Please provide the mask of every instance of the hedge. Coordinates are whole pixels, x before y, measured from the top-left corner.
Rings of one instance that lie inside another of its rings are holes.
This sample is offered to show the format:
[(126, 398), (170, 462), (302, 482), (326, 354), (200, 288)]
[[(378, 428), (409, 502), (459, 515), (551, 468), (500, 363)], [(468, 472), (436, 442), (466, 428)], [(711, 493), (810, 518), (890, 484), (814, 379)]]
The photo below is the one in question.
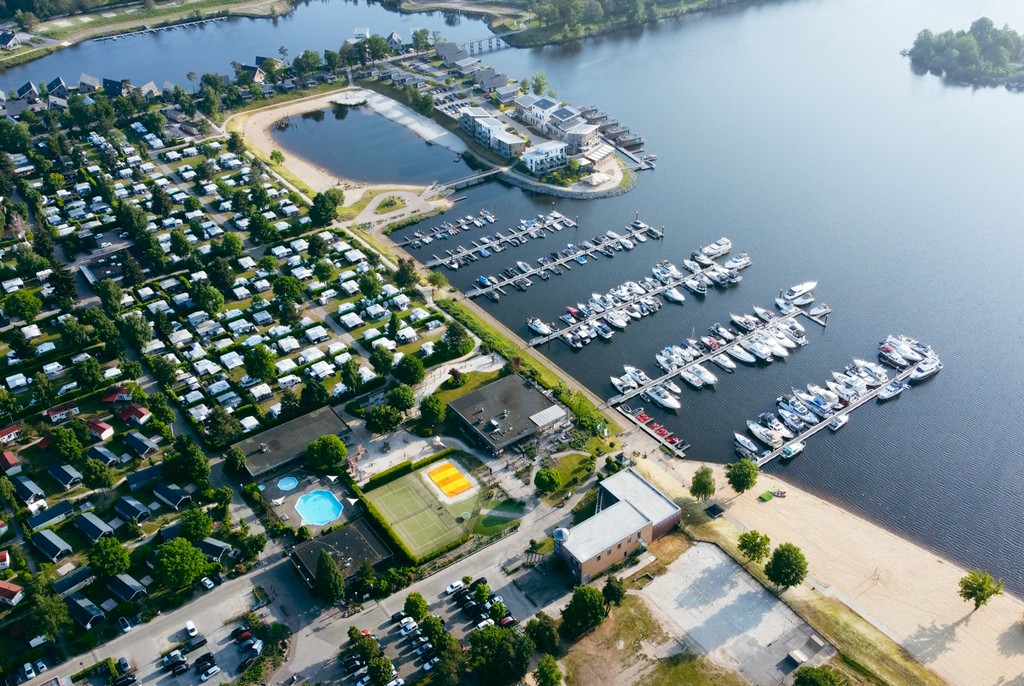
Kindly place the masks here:
[(370, 491), (396, 480), (413, 471), (413, 462), (406, 460), (391, 467), (370, 477), (365, 486), (363, 491)]
[(419, 560), (398, 536), (389, 523), (370, 501), (364, 497), (362, 500), (366, 508), (369, 515), (375, 522), (390, 538), (394, 544), (402, 553), (411, 564), (415, 566), (419, 565)]

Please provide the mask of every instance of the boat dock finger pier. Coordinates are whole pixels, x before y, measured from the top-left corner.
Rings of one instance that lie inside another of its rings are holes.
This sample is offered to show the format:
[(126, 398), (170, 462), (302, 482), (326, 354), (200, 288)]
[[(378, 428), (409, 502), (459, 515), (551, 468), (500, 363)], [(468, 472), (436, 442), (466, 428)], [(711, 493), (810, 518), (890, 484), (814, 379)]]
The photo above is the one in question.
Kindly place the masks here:
[[(823, 430), (836, 418), (848, 415), (870, 401), (876, 399), (886, 384), (881, 384), (876, 387), (870, 389), (850, 402), (844, 407), (836, 411), (830, 418), (822, 420), (791, 439), (786, 441), (780, 446), (769, 453), (758, 458), (757, 463), (759, 467), (767, 464), (781, 455), (786, 447), (797, 442), (801, 442)], [(895, 379), (901, 382), (906, 382), (917, 365), (911, 365), (896, 374)]]

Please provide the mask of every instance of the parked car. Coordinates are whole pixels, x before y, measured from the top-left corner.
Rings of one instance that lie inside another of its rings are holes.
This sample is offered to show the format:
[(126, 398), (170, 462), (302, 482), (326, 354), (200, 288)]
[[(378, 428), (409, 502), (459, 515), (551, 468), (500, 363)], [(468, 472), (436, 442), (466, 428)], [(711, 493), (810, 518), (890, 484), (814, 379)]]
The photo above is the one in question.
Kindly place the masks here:
[(449, 585), (445, 590), (446, 594), (450, 596), (465, 587), (461, 580), (458, 580)]
[(487, 618), (478, 623), (475, 628), (478, 630), (482, 629), (488, 626), (493, 626), (495, 623), (493, 619)]
[(408, 614), (403, 611), (398, 611), (392, 615), (391, 620), (394, 622), (400, 622), (408, 618)]
[(387, 686), (404, 686), (405, 682), (404, 679), (400, 678), (396, 678), (387, 684)]
[(219, 666), (214, 665), (210, 667), (200, 675), (201, 682), (206, 682), (221, 671)]
[(257, 639), (249, 649), (253, 654), (257, 656), (261, 654), (264, 648), (264, 641)]
[(471, 616), (475, 614), (479, 609), (480, 605), (474, 601), (470, 601), (470, 602), (463, 606), (462, 609), (466, 614)]
[(440, 661), (440, 657), (433, 657), (425, 662), (423, 665), (423, 671), (429, 671), (435, 667)]
[(361, 669), (366, 666), (366, 663), (360, 660), (350, 663), (346, 663), (345, 666), (346, 674), (351, 675), (355, 673)]
[(245, 673), (243, 672), (257, 660), (257, 656), (249, 656), (240, 662), (238, 669), (238, 674)]
[(403, 637), (407, 636), (418, 629), (418, 625), (414, 622), (410, 624), (405, 625), (401, 628), (400, 635)]
[(411, 642), (412, 647), (417, 647), (427, 642), (429, 640), (424, 636), (415, 637)]
[(250, 632), (250, 627), (243, 625), (235, 628), (231, 633), (231, 639), (236, 640), (243, 634)]
[(177, 665), (186, 661), (186, 659), (180, 650), (175, 650), (167, 654), (163, 659), (163, 667), (165, 670), (169, 670)]
[(249, 638), (238, 645), (238, 651), (243, 652), (248, 651), (255, 643), (255, 638)]
[(118, 624), (120, 628), (123, 633), (128, 633), (132, 627), (128, 620), (124, 617), (120, 617), (118, 620)]
[(403, 629), (408, 626), (418, 624), (412, 617), (408, 617), (408, 616), (400, 620), (400, 625)]
[(508, 627), (515, 626), (518, 622), (517, 618), (511, 615), (509, 615), (500, 620), (499, 625), (503, 627)]
[(208, 590), (212, 590), (215, 586), (212, 580), (208, 577), (203, 577), (201, 580), (201, 584)]
[(36, 677), (36, 673), (31, 663), (25, 663), (23, 666), (23, 671), (24, 679), (28, 680), (32, 679)]
[(118, 674), (120, 675), (124, 675), (132, 671), (131, 665), (128, 660), (124, 657), (120, 657), (117, 661), (115, 666)]
[(185, 625), (185, 631), (189, 637), (195, 637), (198, 633), (198, 632), (192, 620), (188, 620)]
[(190, 666), (187, 661), (179, 664), (174, 667), (171, 671), (173, 676), (178, 676), (185, 673), (189, 672)]
[(478, 586), (487, 584), (487, 579), (484, 577), (480, 577), (473, 581), (470, 585), (470, 590), (475, 590)]
[(216, 664), (216, 659), (212, 652), (206, 652), (198, 658), (196, 660), (197, 671), (201, 671), (206, 666)]
[(418, 656), (422, 656), (424, 655), (433, 649), (433, 645), (428, 642), (423, 644), (416, 650), (415, 654)]
[(235, 642), (239, 644), (252, 639), (252, 635), (250, 631), (244, 630), (236, 636), (233, 636)]
[(129, 686), (137, 681), (137, 676), (134, 674), (128, 674), (122, 676), (113, 681), (113, 686)]

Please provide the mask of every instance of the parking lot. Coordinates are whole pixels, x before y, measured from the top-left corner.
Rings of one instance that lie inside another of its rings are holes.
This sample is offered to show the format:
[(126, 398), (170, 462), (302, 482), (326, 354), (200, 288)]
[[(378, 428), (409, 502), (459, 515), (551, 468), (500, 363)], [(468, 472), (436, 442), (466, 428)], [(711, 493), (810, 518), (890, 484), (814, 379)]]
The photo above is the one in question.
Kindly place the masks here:
[[(380, 605), (371, 615), (370, 625), (360, 625), (359, 628), (370, 632), (378, 637), (383, 654), (393, 661), (398, 676), (408, 681), (411, 677), (421, 675), (425, 663), (429, 658), (429, 652), (418, 653), (419, 647), (413, 644), (416, 640), (416, 631), (403, 636), (401, 623), (392, 619), (392, 615), (403, 609), (396, 603), (395, 607)], [(439, 616), (448, 632), (460, 641), (464, 646), (468, 646), (468, 636), (476, 627), (477, 623), (469, 613), (461, 609), (453, 594), (448, 594), (443, 590), (433, 596), (424, 596), (430, 606), (430, 613)], [(530, 616), (536, 611), (532, 604), (501, 570), (490, 569), (486, 577), (487, 583), (493, 594), (501, 597), (501, 601), (515, 618)], [(357, 672), (346, 683), (357, 684), (363, 673)], [(455, 582), (456, 578), (446, 579), (443, 574), (438, 576), (438, 581)], [(404, 601), (405, 595), (400, 595), (395, 597)]]

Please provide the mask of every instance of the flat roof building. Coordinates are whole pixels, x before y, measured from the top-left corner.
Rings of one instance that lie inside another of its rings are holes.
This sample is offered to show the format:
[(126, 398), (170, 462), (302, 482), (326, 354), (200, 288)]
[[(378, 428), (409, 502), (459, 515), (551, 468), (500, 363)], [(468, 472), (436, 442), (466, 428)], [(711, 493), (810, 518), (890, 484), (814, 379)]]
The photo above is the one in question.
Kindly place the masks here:
[(558, 529), (555, 533), (555, 550), (565, 561), (574, 577), (581, 583), (587, 583), (612, 566), (647, 548), (652, 541), (668, 533), (681, 518), (681, 508), (631, 468), (627, 468), (602, 481), (598, 487), (596, 514), (570, 529)]
[(303, 457), (309, 443), (319, 437), (330, 434), (336, 435), (348, 442), (352, 433), (349, 427), (334, 408), (328, 406), (321, 408), (272, 428), (259, 434), (242, 440), (234, 444), (245, 454), (246, 468), (251, 477), (256, 477), (290, 463)]
[(323, 536), (319, 536), (295, 546), (290, 554), (293, 563), (299, 573), (310, 587), (314, 585), (318, 559), (321, 551), (326, 549), (337, 563), (343, 575), (348, 579), (357, 573), (364, 562), (368, 561), (376, 567), (392, 558), (393, 553), (365, 519), (359, 519), (348, 523), (343, 527)]
[(477, 390), (451, 402), (449, 406), (459, 417), (473, 436), (497, 454), (507, 447), (557, 423), (567, 415), (565, 410), (523, 377), (514, 374), (499, 379)]

